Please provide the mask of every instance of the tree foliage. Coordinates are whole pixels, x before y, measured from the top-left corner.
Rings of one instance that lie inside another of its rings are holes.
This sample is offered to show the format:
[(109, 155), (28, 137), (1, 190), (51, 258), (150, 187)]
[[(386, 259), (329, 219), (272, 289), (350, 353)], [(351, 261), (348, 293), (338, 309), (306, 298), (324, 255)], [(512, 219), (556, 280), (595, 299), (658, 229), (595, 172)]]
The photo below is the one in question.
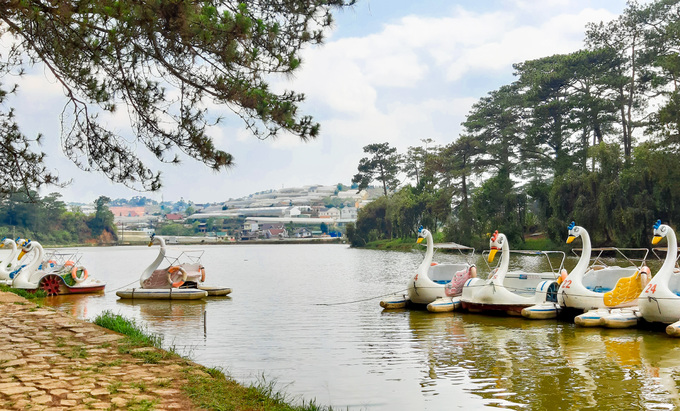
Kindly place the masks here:
[[(161, 162), (178, 163), (180, 151), (217, 171), (232, 166), (232, 155), (216, 147), (206, 131), (211, 124), (221, 121), (220, 115), (226, 108), (244, 120), (247, 128), (262, 139), (288, 132), (306, 140), (319, 135), (319, 125), (309, 116), (299, 113), (298, 106), (305, 96), (293, 91), (273, 92), (268, 85), (271, 75), (290, 75), (301, 65), (300, 49), (307, 44), (319, 44), (332, 21), (331, 10), (350, 4), (352, 0), (292, 1), (271, 0), (239, 1), (149, 1), (135, 2), (91, 0), (59, 1), (26, 0), (0, 2), (0, 37), (9, 46), (0, 59), (0, 77), (8, 79), (10, 74), (22, 74), (26, 67), (41, 63), (64, 90), (66, 100), (62, 113), (62, 149), (82, 169), (100, 171), (113, 181), (144, 190), (157, 190), (161, 183), (160, 175), (145, 164), (125, 138), (131, 135)], [(44, 154), (31, 152), (30, 139), (20, 133), (13, 110), (0, 111), (0, 130), (5, 140), (0, 152), (7, 159), (0, 171), (3, 181), (2, 192), (10, 192), (20, 187), (36, 188), (57, 181), (56, 176), (44, 168)], [(118, 112), (121, 108), (128, 111), (132, 128), (129, 134), (107, 125), (105, 114)], [(1, 84), (0, 103), (17, 90), (11, 85)], [(218, 105), (218, 110), (208, 112), (208, 105)]]
[(358, 166), (358, 173), (353, 176), (352, 183), (358, 183), (358, 190), (366, 189), (372, 181), (377, 180), (380, 182), (383, 188), (384, 195), (387, 196), (389, 191), (394, 191), (399, 183), (397, 176), (400, 170), (401, 156), (397, 153), (397, 149), (391, 146), (387, 143), (381, 143), (369, 144), (363, 148), (364, 153), (371, 155), (361, 159)]
[(68, 211), (59, 193), (53, 193), (41, 198), (35, 191), (21, 190), (4, 198), (0, 202), (0, 235), (13, 238), (19, 237), (37, 240), (46, 244), (67, 244), (108, 243), (116, 240), (116, 232), (113, 221), (113, 215), (106, 206), (108, 198), (100, 197), (96, 202), (96, 214), (86, 215), (79, 210)]

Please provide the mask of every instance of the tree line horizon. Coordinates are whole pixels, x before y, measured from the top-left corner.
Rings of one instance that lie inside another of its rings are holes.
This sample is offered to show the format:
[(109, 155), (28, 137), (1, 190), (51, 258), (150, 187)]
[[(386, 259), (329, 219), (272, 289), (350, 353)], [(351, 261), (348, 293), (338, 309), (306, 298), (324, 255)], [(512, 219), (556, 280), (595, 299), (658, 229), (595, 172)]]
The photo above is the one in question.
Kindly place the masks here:
[[(356, 225), (347, 228), (351, 243), (357, 247), (376, 240), (413, 237), (420, 225), (443, 233), (444, 240), (479, 246), (488, 245), (487, 233), (504, 232), (513, 246), (523, 248), (526, 234), (543, 233), (555, 245), (564, 243), (567, 225), (572, 221), (588, 230), (595, 244), (625, 247), (650, 247), (651, 226), (657, 219), (674, 226), (680, 217), (680, 157), (680, 95), (678, 91), (680, 72), (680, 0), (659, 0), (644, 5), (631, 1), (619, 17), (607, 23), (587, 24), (583, 49), (567, 54), (559, 54), (513, 64), (515, 81), (490, 92), (475, 103), (463, 123), (463, 132), (450, 144), (438, 146), (430, 139), (422, 139), (423, 146), (408, 147), (408, 153), (400, 154), (387, 143), (367, 145), (353, 180), (362, 189), (375, 180), (383, 187), (384, 195), (360, 210)], [(409, 183), (399, 187), (399, 174), (408, 176)]]

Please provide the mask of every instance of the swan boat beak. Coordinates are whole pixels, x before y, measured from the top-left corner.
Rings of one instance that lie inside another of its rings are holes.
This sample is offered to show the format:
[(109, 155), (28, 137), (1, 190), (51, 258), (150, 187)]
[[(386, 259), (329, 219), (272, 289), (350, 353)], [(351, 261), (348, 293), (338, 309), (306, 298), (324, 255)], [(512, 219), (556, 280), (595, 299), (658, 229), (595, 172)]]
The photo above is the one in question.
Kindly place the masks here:
[(423, 241), (423, 237), (419, 237), (417, 240), (418, 245), (419, 244)]
[(493, 261), (498, 250), (495, 248), (491, 248), (489, 254), (488, 258), (488, 262), (492, 262)]
[(576, 237), (572, 235), (569, 235), (566, 241), (567, 244), (569, 244), (573, 242)]
[(652, 240), (652, 245), (655, 245), (659, 243), (662, 237), (658, 235), (655, 235)]

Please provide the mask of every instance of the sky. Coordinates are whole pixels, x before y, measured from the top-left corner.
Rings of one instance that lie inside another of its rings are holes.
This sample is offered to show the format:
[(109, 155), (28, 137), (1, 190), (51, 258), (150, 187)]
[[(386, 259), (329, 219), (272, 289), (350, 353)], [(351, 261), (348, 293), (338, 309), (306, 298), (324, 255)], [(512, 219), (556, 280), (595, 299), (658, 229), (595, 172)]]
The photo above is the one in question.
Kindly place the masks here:
[[(60, 176), (61, 181), (72, 181), (65, 189), (49, 187), (40, 193), (61, 192), (63, 201), (89, 203), (104, 194), (112, 199), (145, 196), (156, 200), (175, 201), (182, 199), (196, 203), (216, 203), (266, 190), (317, 184), (327, 185), (350, 184), (366, 145), (387, 142), (404, 154), (410, 146), (423, 146), (422, 139), (433, 139), (438, 146), (454, 142), (462, 130), (461, 124), (475, 102), (492, 91), (514, 80), (512, 64), (555, 54), (569, 53), (582, 48), (586, 23), (612, 20), (623, 12), (626, 0), (486, 0), (482, 1), (410, 0), (359, 0), (354, 7), (335, 13), (335, 24), (323, 45), (306, 48), (303, 52), (302, 66), (292, 77), (272, 79), (272, 89), (304, 92), (307, 100), (299, 106), (302, 113), (312, 115), (321, 125), (320, 137), (305, 143), (291, 135), (283, 135), (274, 140), (260, 140), (248, 133), (235, 116), (209, 132), (217, 147), (234, 155), (235, 167), (217, 174), (198, 162), (183, 155), (181, 165), (167, 165), (156, 161), (140, 144), (139, 151), (150, 167), (162, 173), (162, 189), (157, 193), (140, 192), (109, 182), (101, 173), (81, 171), (66, 158), (60, 148), (60, 113), (65, 103), (62, 90), (42, 67), (34, 67), (19, 83), (19, 93), (7, 103), (14, 107), (23, 132), (30, 136), (42, 132), (44, 139), (42, 149), (48, 154), (47, 165)], [(122, 128), (114, 118), (112, 126)]]

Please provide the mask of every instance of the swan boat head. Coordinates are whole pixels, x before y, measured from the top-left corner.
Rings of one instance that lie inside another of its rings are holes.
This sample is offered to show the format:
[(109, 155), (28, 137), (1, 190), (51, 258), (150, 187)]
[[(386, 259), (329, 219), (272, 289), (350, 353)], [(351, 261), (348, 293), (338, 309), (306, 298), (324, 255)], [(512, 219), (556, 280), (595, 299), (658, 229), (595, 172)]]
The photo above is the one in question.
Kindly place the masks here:
[(488, 261), (491, 262), (493, 261), (498, 250), (502, 250), (507, 247), (507, 240), (504, 234), (500, 233), (496, 230), (490, 239), (490, 250), (488, 258)]
[[(565, 243), (570, 244), (576, 239), (580, 237), (582, 242), (582, 251), (578, 262), (569, 275), (573, 274), (572, 279), (577, 278), (581, 278), (588, 270), (590, 263), (591, 252), (592, 252), (590, 237), (586, 229), (580, 226), (577, 226), (573, 220), (568, 226), (568, 237)], [(563, 280), (565, 278), (559, 277)]]
[(666, 257), (662, 266), (654, 277), (670, 277), (674, 270), (678, 251), (676, 234), (670, 226), (661, 223), (661, 220), (657, 220), (653, 227), (653, 235), (652, 244), (656, 245), (664, 238), (666, 238), (668, 247)]
[(661, 223), (661, 220), (657, 220), (653, 227), (653, 236), (652, 243), (653, 245), (657, 245), (660, 241), (668, 235), (670, 228), (670, 227), (666, 225)]
[(566, 242), (567, 244), (571, 244), (575, 239), (581, 236), (581, 232), (583, 228), (579, 226), (576, 226), (574, 221), (572, 221), (567, 228), (568, 228), (568, 236)]
[(418, 230), (418, 236), (417, 243), (419, 244), (425, 239), (426, 239), (429, 234), (431, 237), (431, 233), (426, 229), (421, 226), (420, 226)]

